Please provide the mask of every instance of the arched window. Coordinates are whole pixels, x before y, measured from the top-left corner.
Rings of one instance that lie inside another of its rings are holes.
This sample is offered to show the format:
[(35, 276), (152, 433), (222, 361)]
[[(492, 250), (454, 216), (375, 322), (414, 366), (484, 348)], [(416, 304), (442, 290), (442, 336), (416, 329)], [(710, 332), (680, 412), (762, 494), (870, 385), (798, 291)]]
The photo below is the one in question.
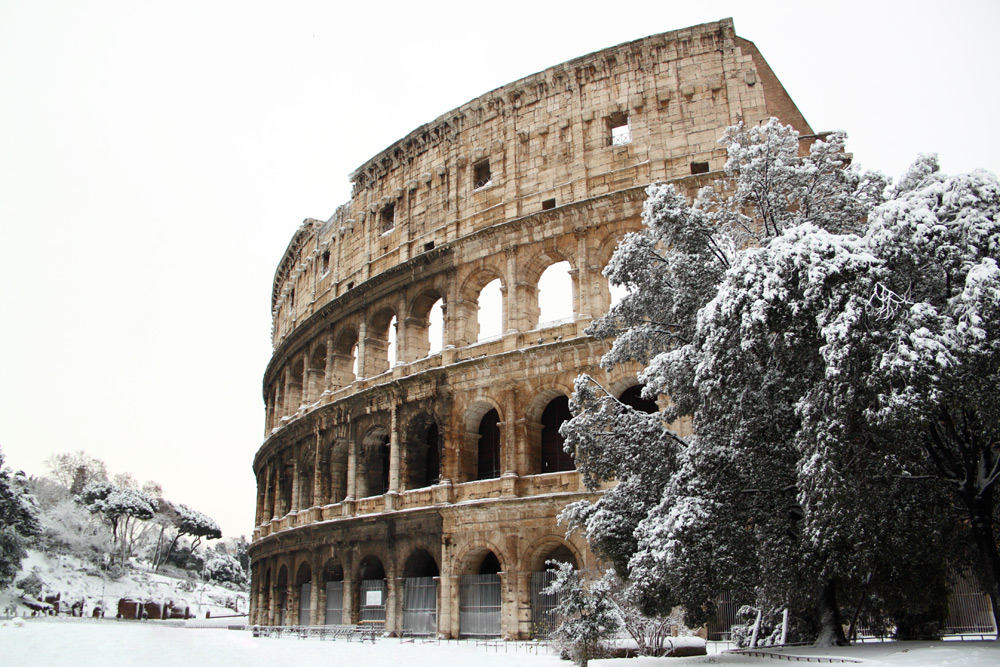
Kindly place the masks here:
[(658, 407), (656, 402), (642, 397), (642, 387), (639, 385), (635, 385), (625, 390), (619, 397), (620, 401), (638, 411), (650, 414), (658, 412)]
[(499, 477), (501, 471), (499, 415), (494, 408), (485, 414), (480, 423), (479, 433), (477, 467), (477, 479), (489, 479)]
[(551, 265), (543, 272), (539, 279), (538, 286), (539, 327), (553, 324), (558, 322), (573, 319), (573, 288), (569, 262), (562, 261)]
[(478, 300), (478, 317), (479, 329), (477, 341), (480, 341), (502, 335), (502, 297), (501, 282), (498, 278), (489, 283), (481, 290)]
[(562, 423), (570, 419), (571, 415), (568, 404), (568, 397), (560, 396), (549, 402), (541, 417), (542, 429), (542, 473), (546, 473), (571, 470), (575, 469), (573, 456), (563, 450), (564, 438), (558, 431)]
[(397, 338), (397, 332), (398, 322), (396, 316), (394, 315), (389, 323), (387, 338), (387, 362), (390, 369), (396, 364), (398, 359), (396, 342)]
[(432, 306), (428, 316), (428, 333), (429, 345), (428, 356), (438, 353), (443, 349), (444, 343), (443, 338), (444, 334), (443, 321), (443, 299), (438, 299)]

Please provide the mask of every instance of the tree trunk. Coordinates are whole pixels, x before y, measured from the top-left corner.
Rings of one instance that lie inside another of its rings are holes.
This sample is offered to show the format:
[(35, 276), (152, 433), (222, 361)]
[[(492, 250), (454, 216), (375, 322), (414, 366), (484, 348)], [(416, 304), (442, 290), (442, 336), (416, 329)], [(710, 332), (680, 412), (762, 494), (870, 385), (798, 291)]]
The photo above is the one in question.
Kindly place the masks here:
[(836, 579), (831, 579), (823, 584), (818, 597), (817, 606), (817, 616), (819, 627), (819, 633), (814, 646), (845, 646), (849, 644), (844, 634), (840, 613), (836, 598)]

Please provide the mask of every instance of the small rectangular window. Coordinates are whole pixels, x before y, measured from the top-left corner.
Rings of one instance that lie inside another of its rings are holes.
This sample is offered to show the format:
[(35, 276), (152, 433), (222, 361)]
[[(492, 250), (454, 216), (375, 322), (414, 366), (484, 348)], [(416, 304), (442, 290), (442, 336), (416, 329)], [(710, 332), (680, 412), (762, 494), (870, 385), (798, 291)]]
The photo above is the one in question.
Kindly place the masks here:
[(632, 141), (630, 122), (628, 115), (622, 112), (617, 112), (607, 117), (606, 121), (608, 129), (608, 145), (617, 146), (626, 145)]
[(542, 210), (550, 210), (555, 208), (556, 204), (556, 201), (553, 197), (552, 199), (542, 200)]
[(477, 189), (487, 186), (491, 183), (492, 177), (489, 159), (485, 159), (478, 162), (473, 165), (473, 176), (474, 188)]
[(330, 251), (323, 251), (321, 258), (321, 274), (325, 274), (329, 272), (330, 258)]
[(432, 250), (435, 246), (434, 241), (426, 242), (423, 246), (425, 252)]
[(394, 214), (395, 216), (395, 203), (393, 202), (384, 207), (381, 212), (379, 229), (380, 233), (384, 233), (393, 229), (395, 225)]
[(692, 162), (690, 166), (691, 175), (709, 173), (709, 162)]

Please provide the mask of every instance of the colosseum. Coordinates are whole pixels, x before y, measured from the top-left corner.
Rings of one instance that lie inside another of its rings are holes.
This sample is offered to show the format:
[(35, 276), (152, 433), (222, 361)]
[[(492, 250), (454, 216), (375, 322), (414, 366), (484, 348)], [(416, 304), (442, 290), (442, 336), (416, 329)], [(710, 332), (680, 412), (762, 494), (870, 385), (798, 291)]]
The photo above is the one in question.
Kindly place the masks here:
[(639, 228), (646, 184), (668, 180), (690, 195), (716, 178), (727, 156), (716, 142), (725, 127), (737, 122), (756, 123), (775, 115), (808, 136), (812, 131), (753, 43), (737, 36), (729, 19), (625, 43), (560, 64), (482, 95), (409, 133), (352, 172), (353, 195), (327, 220), (306, 219), (294, 234), (275, 272), (272, 295), (273, 355), (264, 374), (265, 438), (252, 463), (258, 490), (252, 556), (251, 623), (262, 625), (372, 625), (390, 632), (527, 638), (547, 630), (552, 600), (542, 593), (547, 559), (568, 561), (585, 570), (598, 566), (580, 535), (566, 536), (556, 517), (569, 502), (597, 497), (584, 487), (558, 432), (576, 376), (585, 371), (638, 407), (656, 409), (636, 396), (636, 367), (603, 372), (598, 363), (607, 346), (584, 333), (589, 323), (607, 311), (614, 297), (602, 272), (623, 234)]

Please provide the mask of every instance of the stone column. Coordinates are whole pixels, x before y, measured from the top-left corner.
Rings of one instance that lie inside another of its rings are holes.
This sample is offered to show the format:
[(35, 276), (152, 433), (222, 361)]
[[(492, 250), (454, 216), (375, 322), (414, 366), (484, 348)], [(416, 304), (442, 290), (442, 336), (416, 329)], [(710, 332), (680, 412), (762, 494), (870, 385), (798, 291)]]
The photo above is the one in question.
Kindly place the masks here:
[(294, 451), (293, 453), (291, 489), (291, 507), (288, 508), (289, 512), (297, 512), (299, 508), (299, 466), (298, 457)]
[[(353, 500), (357, 498), (357, 472), (358, 446), (356, 437), (351, 437), (349, 441), (347, 467), (347, 494), (345, 500)], [(351, 436), (355, 436), (352, 431)]]
[(317, 423), (314, 428), (314, 458), (313, 481), (313, 501), (312, 506), (319, 507), (326, 503), (326, 499), (321, 497), (322, 493), (322, 481), (321, 458), (320, 454), (321, 446), (321, 424)]
[(389, 486), (388, 493), (398, 494), (401, 490), (401, 446), (398, 430), (398, 407), (394, 402), (390, 408), (390, 430), (389, 457), (390, 455)]
[(516, 639), (529, 639), (531, 634), (531, 572), (517, 572), (515, 578), (516, 584), (514, 592), (514, 597), (516, 601), (516, 614), (517, 630)]
[(414, 360), (414, 356), (410, 347), (410, 329), (408, 319), (408, 314), (406, 304), (406, 295), (402, 294), (397, 302), (396, 315), (396, 360), (390, 360), (390, 369), (396, 365), (409, 362)]
[(333, 349), (334, 341), (332, 325), (327, 333), (326, 342), (326, 350), (325, 371), (324, 378), (325, 382), (324, 391), (330, 391), (333, 389), (334, 375), (334, 353)]
[(281, 511), (281, 484), (280, 471), (276, 465), (273, 472), (273, 495), (271, 503), (272, 515), (272, 520), (279, 518), (278, 515)]
[(342, 623), (346, 625), (354, 624), (358, 621), (357, 614), (357, 600), (358, 592), (356, 589), (356, 583), (353, 565), (353, 558), (349, 558), (343, 563), (344, 571), (343, 606)]
[(366, 377), (366, 358), (367, 354), (366, 350), (367, 346), (367, 326), (365, 321), (361, 321), (359, 325), (357, 351), (357, 362), (358, 366), (357, 379), (362, 379)]
[(320, 610), (320, 588), (323, 584), (322, 579), (322, 570), (316, 567), (317, 559), (314, 558), (312, 565), (312, 572), (310, 602), (310, 617), (309, 621), (310, 625), (319, 625), (324, 624), (320, 621), (325, 613), (325, 608)]

